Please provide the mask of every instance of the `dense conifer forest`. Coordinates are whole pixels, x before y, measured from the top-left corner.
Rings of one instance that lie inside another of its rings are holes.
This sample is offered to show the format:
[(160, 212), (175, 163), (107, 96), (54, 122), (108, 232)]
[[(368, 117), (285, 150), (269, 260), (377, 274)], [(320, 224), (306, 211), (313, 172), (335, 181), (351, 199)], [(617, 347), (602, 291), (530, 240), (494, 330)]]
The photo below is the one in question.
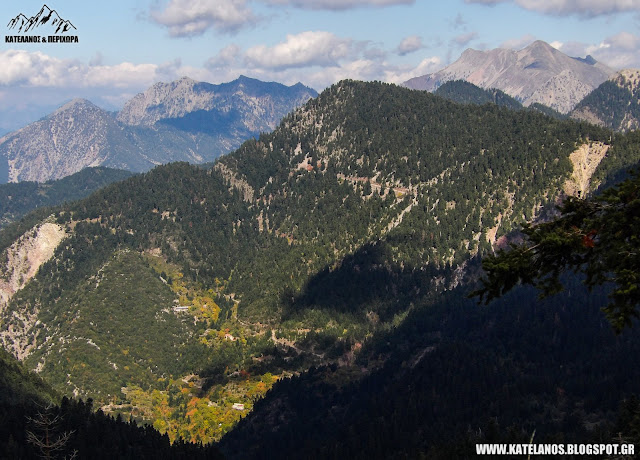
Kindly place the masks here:
[(572, 113), (588, 113), (590, 118), (598, 121), (601, 125), (617, 131), (626, 131), (637, 130), (640, 125), (640, 83), (637, 76), (629, 78), (619, 76), (605, 82), (589, 94), (573, 109)]
[(512, 97), (500, 90), (496, 89), (483, 89), (475, 85), (464, 80), (449, 81), (441, 85), (433, 94), (445, 98), (461, 104), (472, 104), (481, 105), (490, 103), (495, 105), (502, 106), (515, 110), (519, 110), (523, 109), (522, 104)]
[(19, 219), (29, 212), (36, 208), (61, 204), (66, 201), (74, 201), (85, 197), (97, 190), (113, 182), (119, 181), (131, 176), (131, 172), (102, 167), (87, 168), (66, 178), (40, 184), (35, 182), (23, 181), (23, 182), (0, 185), (0, 229), (9, 223)]
[[(570, 155), (580, 147), (604, 144), (610, 147), (592, 179), (592, 189), (615, 181), (640, 160), (640, 145), (637, 133), (619, 134), (589, 124), (551, 118), (535, 111), (510, 109), (493, 104), (462, 105), (431, 94), (381, 83), (342, 81), (285, 118), (273, 133), (260, 135), (206, 169), (180, 163), (166, 165), (103, 188), (79, 201), (37, 211), (0, 232), (0, 248), (7, 255), (20, 235), (47, 222), (65, 233), (54, 254), (2, 309), (0, 334), (6, 349), (24, 352), (24, 365), (39, 372), (58, 393), (89, 400), (102, 410), (88, 416), (87, 403), (66, 401), (92, 420), (115, 420), (124, 431), (149, 430), (151, 439), (189, 450), (181, 441), (205, 444), (222, 439), (220, 446), (229, 458), (405, 458), (466, 456), (476, 440), (528, 440), (535, 429), (539, 442), (587, 442), (612, 438), (620, 416), (629, 427), (638, 402), (621, 405), (636, 393), (638, 341), (634, 328), (617, 337), (602, 312), (609, 286), (588, 295), (579, 278), (568, 276), (565, 296), (538, 302), (533, 290), (519, 289), (483, 308), (467, 297), (481, 276), (480, 258), (520, 238), (522, 223), (552, 217), (574, 168)], [(0, 261), (4, 279), (13, 259), (6, 255)]]
[(173, 459), (222, 459), (223, 457), (215, 446), (205, 446), (187, 443), (181, 440), (171, 443), (168, 436), (160, 433), (148, 425), (138, 425), (134, 420), (125, 421), (119, 416), (115, 418), (96, 410), (91, 399), (85, 401), (61, 397), (36, 375), (28, 371), (4, 350), (0, 349), (0, 459), (65, 458), (90, 459), (129, 459), (150, 458)]

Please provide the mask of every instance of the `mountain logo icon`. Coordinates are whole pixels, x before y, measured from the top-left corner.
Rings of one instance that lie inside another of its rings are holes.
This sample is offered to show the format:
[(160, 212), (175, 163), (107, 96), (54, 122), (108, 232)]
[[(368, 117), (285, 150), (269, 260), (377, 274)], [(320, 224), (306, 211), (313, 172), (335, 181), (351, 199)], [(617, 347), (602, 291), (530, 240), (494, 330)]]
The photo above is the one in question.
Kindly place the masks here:
[(7, 26), (10, 29), (14, 29), (20, 33), (25, 33), (37, 28), (47, 26), (51, 28), (55, 34), (64, 34), (72, 30), (78, 30), (71, 22), (60, 17), (56, 10), (52, 10), (45, 3), (36, 15), (29, 17), (21, 13), (14, 18), (10, 20)]

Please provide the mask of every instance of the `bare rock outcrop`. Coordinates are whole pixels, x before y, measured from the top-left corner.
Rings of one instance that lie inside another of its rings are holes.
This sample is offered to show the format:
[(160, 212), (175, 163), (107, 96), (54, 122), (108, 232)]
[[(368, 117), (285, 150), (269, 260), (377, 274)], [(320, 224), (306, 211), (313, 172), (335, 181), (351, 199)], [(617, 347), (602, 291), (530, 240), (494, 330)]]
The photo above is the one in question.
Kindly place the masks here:
[(601, 142), (593, 142), (582, 145), (569, 156), (570, 160), (573, 166), (573, 171), (570, 178), (566, 180), (563, 188), (565, 193), (570, 196), (586, 196), (591, 190), (591, 179), (596, 169), (605, 156), (610, 146)]
[(65, 230), (59, 225), (48, 221), (33, 228), (20, 237), (15, 243), (5, 250), (5, 257), (6, 261), (0, 270), (0, 312), (15, 293), (24, 287), (29, 280), (34, 277), (40, 267), (52, 257), (55, 250), (66, 235)]
[(13, 353), (17, 358), (22, 360), (28, 356), (35, 345), (38, 332), (33, 332), (38, 323), (38, 307), (20, 308), (8, 311), (7, 306), (14, 294), (24, 288), (28, 281), (36, 275), (41, 266), (52, 257), (57, 247), (67, 235), (63, 227), (51, 222), (45, 222), (36, 226), (21, 236), (15, 243), (5, 250), (3, 254), (4, 262), (0, 270), (0, 319), (3, 323), (3, 327), (0, 333), (0, 342), (4, 348)]
[(445, 82), (455, 80), (465, 80), (484, 89), (494, 88), (499, 89), (520, 101), (526, 106), (539, 102), (566, 114), (583, 98), (607, 79), (614, 71), (589, 57), (582, 59), (574, 58), (566, 55), (543, 41), (536, 41), (522, 50), (500, 49), (482, 51), (467, 49), (458, 60), (440, 71), (408, 80), (402, 84), (413, 89), (433, 91)]

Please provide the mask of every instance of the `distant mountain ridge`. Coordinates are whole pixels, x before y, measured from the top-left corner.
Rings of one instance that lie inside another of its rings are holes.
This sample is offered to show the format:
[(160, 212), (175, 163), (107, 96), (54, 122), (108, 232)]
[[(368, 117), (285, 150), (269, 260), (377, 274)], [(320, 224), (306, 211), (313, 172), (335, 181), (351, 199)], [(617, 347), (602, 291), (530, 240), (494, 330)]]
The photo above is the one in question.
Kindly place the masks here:
[(138, 172), (146, 171), (159, 164), (175, 161), (188, 161), (194, 163), (209, 162), (239, 146), (245, 140), (273, 129), (282, 117), (317, 94), (314, 90), (299, 83), (290, 87), (277, 83), (267, 83), (242, 76), (233, 82), (217, 85), (199, 82), (186, 78), (170, 83), (159, 83), (130, 100), (116, 117), (86, 100), (76, 99), (64, 105), (45, 118), (0, 138), (0, 183), (29, 180), (41, 182), (64, 177), (87, 167), (104, 166)]
[[(178, 119), (197, 111), (215, 111), (227, 113), (235, 109), (240, 111), (245, 115), (244, 126), (253, 131), (261, 129), (266, 130), (273, 130), (282, 117), (277, 109), (279, 104), (292, 98), (295, 106), (301, 105), (310, 98), (317, 96), (316, 92), (299, 83), (290, 87), (273, 82), (262, 82), (242, 75), (237, 79), (231, 82), (217, 85), (201, 82), (185, 77), (170, 83), (157, 83), (143, 93), (138, 94), (126, 104), (117, 116), (117, 120), (128, 125), (141, 125), (150, 126), (161, 120)], [(244, 102), (245, 108), (237, 109), (238, 102)]]
[(444, 83), (434, 91), (435, 95), (452, 101), (461, 104), (472, 104), (476, 105), (493, 104), (505, 107), (512, 110), (534, 110), (556, 119), (562, 119), (567, 118), (567, 116), (543, 104), (535, 103), (525, 107), (514, 98), (499, 89), (491, 88), (484, 89), (477, 86), (464, 80), (453, 80)]
[(497, 88), (515, 98), (526, 106), (536, 103), (541, 103), (563, 113), (569, 112), (577, 103), (614, 73), (612, 69), (597, 62), (590, 56), (584, 59), (570, 57), (542, 41), (537, 41), (521, 50), (497, 49), (482, 51), (467, 49), (456, 62), (437, 72), (413, 78), (403, 83), (404, 86), (414, 89), (433, 91), (446, 82), (452, 80), (465, 80), (482, 88)]
[(30, 180), (40, 182), (65, 177), (87, 167), (104, 166), (138, 172), (147, 170), (158, 164), (174, 161), (185, 160), (197, 163), (203, 162), (220, 154), (222, 150), (211, 141), (206, 142), (172, 128), (163, 126), (157, 127), (127, 128), (118, 123), (108, 112), (83, 99), (75, 99), (60, 108), (44, 119), (29, 125), (0, 139), (0, 162), (6, 162), (5, 176), (0, 175), (0, 183)]

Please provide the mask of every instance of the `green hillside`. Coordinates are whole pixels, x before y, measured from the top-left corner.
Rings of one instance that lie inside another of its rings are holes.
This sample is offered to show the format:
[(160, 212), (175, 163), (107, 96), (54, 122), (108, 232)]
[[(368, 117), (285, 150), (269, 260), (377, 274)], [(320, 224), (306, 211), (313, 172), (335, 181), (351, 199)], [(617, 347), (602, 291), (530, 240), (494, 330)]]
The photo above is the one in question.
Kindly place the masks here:
[(0, 229), (9, 223), (19, 219), (29, 212), (37, 208), (48, 206), (54, 206), (69, 201), (77, 200), (85, 197), (97, 189), (114, 182), (122, 180), (132, 175), (130, 172), (103, 167), (87, 168), (77, 173), (62, 179), (43, 183), (29, 182), (30, 181), (0, 185)]
[[(222, 439), (220, 446), (229, 459), (258, 459), (277, 449), (279, 458), (352, 458), (356, 459), (415, 458), (475, 458), (475, 443), (529, 443), (535, 430), (535, 443), (612, 442), (622, 432), (626, 439), (636, 439), (632, 427), (619, 421), (622, 401), (637, 392), (639, 339), (635, 330), (616, 337), (598, 306), (608, 301), (602, 291), (589, 295), (577, 279), (567, 284), (570, 294), (540, 302), (532, 289), (521, 289), (487, 307), (481, 307), (466, 297), (469, 288), (458, 288), (430, 301), (417, 302), (405, 321), (392, 330), (374, 335), (351, 366), (326, 366), (279, 382), (239, 425)], [(640, 415), (636, 405), (631, 414)]]
[[(340, 385), (354, 385), (368, 373), (401, 363), (425, 343), (399, 342), (395, 334), (437, 303), (442, 312), (462, 295), (449, 292), (474, 277), (474, 260), (508, 241), (507, 236), (554, 204), (573, 168), (569, 156), (580, 146), (596, 142), (612, 143), (607, 158), (619, 159), (605, 176), (633, 164), (633, 156), (616, 155), (616, 149), (638, 152), (636, 140), (584, 123), (556, 120), (531, 111), (514, 111), (494, 105), (460, 105), (433, 95), (386, 84), (345, 81), (331, 87), (286, 118), (274, 132), (249, 141), (207, 170), (182, 163), (167, 165), (103, 188), (83, 200), (56, 208), (48, 219), (65, 233), (52, 258), (40, 266), (35, 277), (7, 303), (0, 316), (0, 336), (7, 348), (25, 351), (28, 367), (38, 368), (58, 391), (93, 397), (106, 410), (142, 418), (170, 436), (203, 443), (222, 438), (279, 381), (321, 365), (341, 366), (330, 379)], [(36, 222), (25, 220), (6, 229), (0, 237), (4, 250)], [(0, 279), (7, 280), (14, 259), (6, 255)], [(504, 348), (487, 349), (485, 364)], [(442, 356), (442, 360), (465, 354), (470, 341), (455, 354)], [(523, 345), (522, 360), (534, 345)], [(359, 358), (366, 372), (357, 371)], [(448, 321), (446, 315), (429, 321)], [(491, 316), (477, 321), (495, 321)]]
[(572, 118), (585, 120), (618, 131), (624, 132), (636, 130), (640, 127), (640, 73), (635, 70), (623, 70), (613, 78), (603, 83), (589, 94), (569, 113)]
[(222, 455), (215, 446), (205, 446), (185, 443), (181, 441), (171, 444), (168, 437), (147, 426), (138, 426), (135, 421), (124, 422), (121, 418), (114, 419), (100, 411), (95, 411), (91, 401), (73, 400), (66, 397), (61, 398), (51, 387), (35, 374), (26, 370), (16, 359), (0, 348), (0, 458), (13, 459), (62, 458), (120, 458), (124, 459), (157, 458), (221, 459)]
[(30, 372), (13, 357), (0, 347), (0, 387), (2, 390), (0, 393), (0, 403), (2, 406), (13, 405), (20, 405), (29, 406), (34, 403), (43, 402), (56, 402), (59, 398), (55, 391), (48, 385), (34, 374)]
[[(147, 387), (155, 383), (158, 378), (184, 374), (193, 369), (193, 360), (185, 343), (194, 332), (193, 322), (172, 313), (174, 294), (152, 271), (139, 254), (125, 250), (114, 253), (98, 270), (97, 274), (82, 282), (72, 291), (63, 290), (53, 307), (40, 315), (40, 320), (48, 326), (47, 333), (64, 342), (62, 348), (50, 340), (26, 359), (24, 363), (33, 367), (42, 362), (41, 372), (52, 382), (69, 381), (78, 389), (73, 392), (83, 397), (91, 396), (102, 401), (108, 400), (119, 394), (123, 382), (135, 381), (139, 385)], [(24, 295), (29, 293), (28, 287)]]
[(439, 87), (433, 94), (461, 104), (472, 104), (481, 105), (490, 103), (509, 108), (513, 110), (520, 110), (523, 108), (522, 104), (515, 99), (499, 89), (484, 89), (477, 86), (464, 80), (456, 80), (446, 82)]

